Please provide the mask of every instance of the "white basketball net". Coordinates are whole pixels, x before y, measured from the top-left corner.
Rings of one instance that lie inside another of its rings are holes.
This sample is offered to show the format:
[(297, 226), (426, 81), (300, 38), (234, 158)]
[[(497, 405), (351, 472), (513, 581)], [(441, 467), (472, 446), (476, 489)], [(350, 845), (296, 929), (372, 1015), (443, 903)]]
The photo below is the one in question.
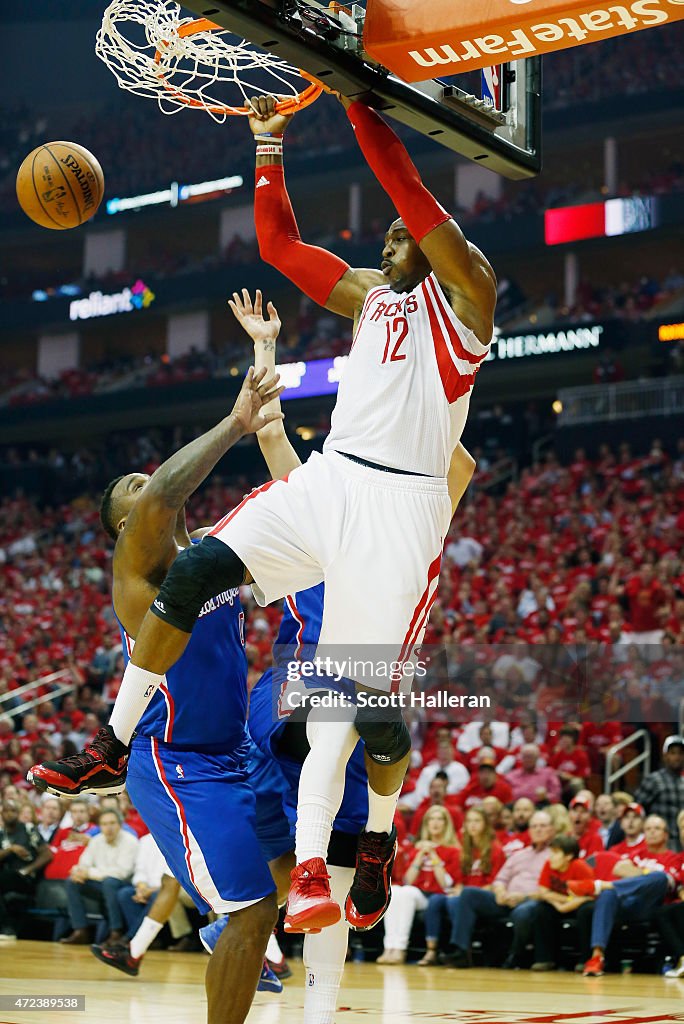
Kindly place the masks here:
[[(114, 74), (120, 87), (138, 95), (155, 98), (162, 113), (173, 114), (189, 107), (204, 110), (216, 121), (223, 122), (229, 114), (247, 114), (243, 108), (253, 96), (272, 94), (281, 100), (296, 101), (299, 93), (309, 85), (298, 70), (272, 54), (254, 49), (247, 40), (241, 40), (224, 29), (205, 30), (183, 36), (178, 33), (196, 19), (181, 17), (179, 5), (171, 0), (113, 0), (104, 12), (102, 26), (96, 37), (96, 52)], [(238, 102), (236, 88), (241, 96)]]

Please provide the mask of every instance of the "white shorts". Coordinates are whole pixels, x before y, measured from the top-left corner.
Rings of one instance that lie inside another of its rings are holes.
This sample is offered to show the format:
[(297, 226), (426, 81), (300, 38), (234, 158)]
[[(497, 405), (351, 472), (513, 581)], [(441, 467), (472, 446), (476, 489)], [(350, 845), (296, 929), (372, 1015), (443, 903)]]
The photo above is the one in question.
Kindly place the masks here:
[[(240, 556), (255, 581), (253, 588), (258, 604), (265, 605), (325, 581), (324, 611), (319, 646), (329, 655), (332, 648), (357, 649), (366, 645), (382, 646), (384, 652), (402, 662), (421, 641), (438, 584), (442, 548), (452, 513), (446, 480), (390, 473), (365, 467), (335, 452), (315, 453), (284, 480), (271, 481), (249, 495), (210, 531)], [(349, 676), (378, 689), (398, 689), (388, 681), (360, 679), (358, 673)]]

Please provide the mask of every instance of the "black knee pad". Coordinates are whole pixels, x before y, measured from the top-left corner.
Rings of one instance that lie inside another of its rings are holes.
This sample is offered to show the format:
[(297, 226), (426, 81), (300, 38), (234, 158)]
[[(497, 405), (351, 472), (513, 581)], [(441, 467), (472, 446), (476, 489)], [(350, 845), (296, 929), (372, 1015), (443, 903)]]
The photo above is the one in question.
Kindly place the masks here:
[(180, 552), (169, 571), (150, 610), (163, 621), (190, 634), (205, 603), (223, 591), (240, 586), (243, 582), (245, 569), (243, 562), (228, 546), (216, 538), (208, 536)]
[(402, 760), (411, 749), (411, 739), (400, 708), (391, 705), (387, 707), (379, 707), (376, 702), (358, 705), (355, 721), (355, 726), (366, 747), (367, 752), (371, 759), (379, 764), (393, 765)]

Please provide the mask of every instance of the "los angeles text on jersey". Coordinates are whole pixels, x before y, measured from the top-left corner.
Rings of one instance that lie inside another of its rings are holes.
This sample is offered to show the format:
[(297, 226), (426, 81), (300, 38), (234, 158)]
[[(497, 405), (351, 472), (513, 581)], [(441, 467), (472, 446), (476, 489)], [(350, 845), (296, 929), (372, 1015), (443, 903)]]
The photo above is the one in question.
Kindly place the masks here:
[(208, 600), (203, 606), (199, 614), (199, 618), (211, 613), (228, 604), (232, 606), (239, 601), (239, 588), (232, 588), (216, 595)]

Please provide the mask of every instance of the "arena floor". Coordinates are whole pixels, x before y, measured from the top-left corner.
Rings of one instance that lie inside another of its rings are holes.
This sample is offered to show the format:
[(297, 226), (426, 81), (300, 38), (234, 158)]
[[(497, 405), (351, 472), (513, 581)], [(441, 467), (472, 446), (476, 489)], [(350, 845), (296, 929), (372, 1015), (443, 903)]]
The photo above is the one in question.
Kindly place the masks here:
[[(474, 969), (466, 972), (437, 968), (389, 967), (351, 963), (346, 967), (336, 1024), (366, 1024), (369, 1020), (389, 1024), (453, 1021), (463, 1024), (655, 1024), (659, 1022), (684, 1022), (684, 981), (666, 981), (659, 976), (629, 975), (587, 979), (567, 973), (505, 972)], [(93, 958), (86, 947), (68, 949), (48, 943), (22, 942), (0, 948), (0, 996), (85, 995), (85, 1012), (1, 1011), (0, 1024), (92, 1024), (110, 1020), (123, 1024), (204, 1024), (206, 1009), (203, 982), (206, 960), (199, 954), (150, 953), (146, 957), (142, 975), (135, 980), (110, 970)], [(258, 994), (248, 1024), (301, 1024), (303, 999), (301, 962), (293, 962), (294, 976), (287, 981), (282, 995)]]

